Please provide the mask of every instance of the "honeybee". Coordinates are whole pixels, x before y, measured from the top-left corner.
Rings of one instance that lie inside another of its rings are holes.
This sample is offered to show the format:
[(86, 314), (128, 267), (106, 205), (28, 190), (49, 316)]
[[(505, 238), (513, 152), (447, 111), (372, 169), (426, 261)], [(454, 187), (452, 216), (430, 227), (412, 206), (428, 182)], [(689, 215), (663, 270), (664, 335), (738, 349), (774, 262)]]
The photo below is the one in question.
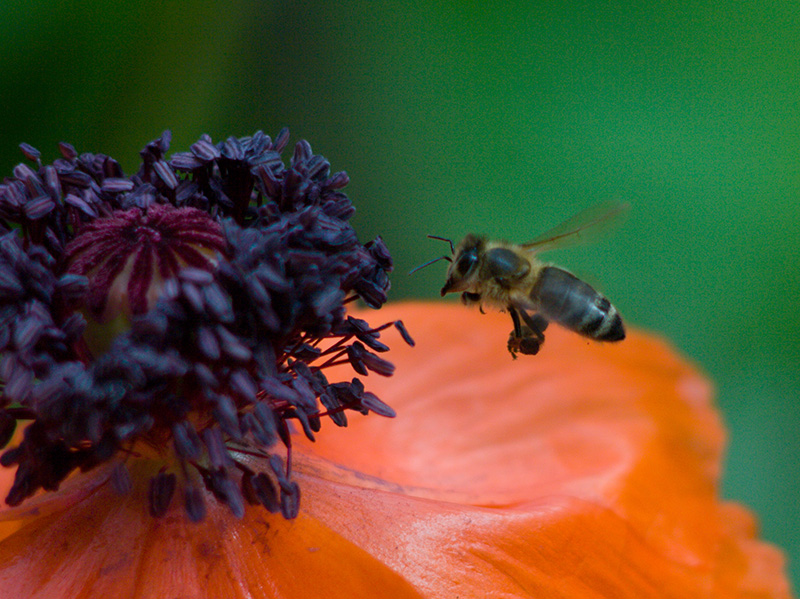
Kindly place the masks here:
[(412, 270), (414, 272), (439, 260), (450, 262), (441, 295), (460, 291), (462, 302), (466, 305), (490, 306), (509, 313), (514, 324), (508, 342), (508, 350), (515, 359), (517, 353), (535, 356), (544, 340), (544, 331), (551, 321), (588, 338), (603, 341), (620, 341), (626, 337), (621, 317), (609, 300), (591, 286), (560, 267), (539, 261), (535, 256), (540, 252), (574, 245), (585, 241), (612, 226), (627, 209), (627, 204), (605, 203), (585, 210), (528, 242), (518, 245), (502, 241), (493, 241), (470, 233), (454, 247), (451, 239), (435, 236), (428, 237), (450, 243), (451, 255), (438, 257)]

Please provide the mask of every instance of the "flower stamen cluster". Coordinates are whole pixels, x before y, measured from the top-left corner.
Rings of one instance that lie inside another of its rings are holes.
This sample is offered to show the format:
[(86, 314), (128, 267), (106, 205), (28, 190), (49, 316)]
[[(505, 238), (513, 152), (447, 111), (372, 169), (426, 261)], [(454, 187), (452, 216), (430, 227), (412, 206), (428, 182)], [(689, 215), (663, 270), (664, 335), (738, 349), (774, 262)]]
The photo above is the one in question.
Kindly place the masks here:
[[(127, 178), (117, 162), (105, 155), (79, 154), (68, 144), (60, 144), (62, 158), (43, 166), (38, 151), (24, 144), (21, 150), (37, 167), (20, 164), (0, 187), (0, 448), (8, 445), (18, 422), (27, 424), (21, 441), (0, 456), (2, 466), (17, 466), (16, 479), (5, 502), (15, 506), (41, 489), (56, 490), (67, 476), (114, 460), (111, 482), (121, 493), (132, 487), (125, 462), (154, 447), (164, 465), (150, 480), (149, 509), (154, 516), (164, 515), (179, 492), (189, 519), (200, 521), (205, 515), (207, 491), (239, 517), (249, 502), (294, 518), (299, 508), (300, 489), (291, 478), (291, 439), (295, 424), (312, 440), (324, 417), (346, 427), (348, 410), (393, 417), (394, 411), (366, 389), (359, 379), (329, 383), (323, 371), (347, 361), (359, 375), (392, 375), (393, 365), (378, 355), (389, 348), (378, 338), (385, 327), (396, 326), (407, 343), (414, 343), (399, 321), (375, 327), (347, 315), (344, 305), (359, 298), (375, 309), (385, 303), (393, 261), (380, 237), (362, 246), (348, 221), (355, 209), (341, 190), (349, 182), (345, 173), (331, 174), (329, 163), (301, 140), (287, 167), (280, 156), (289, 136), (285, 129), (274, 140), (261, 133), (215, 144), (205, 135), (189, 151), (166, 158), (170, 137), (168, 132), (145, 147), (139, 172)], [(261, 455), (268, 467), (258, 471), (242, 456)]]

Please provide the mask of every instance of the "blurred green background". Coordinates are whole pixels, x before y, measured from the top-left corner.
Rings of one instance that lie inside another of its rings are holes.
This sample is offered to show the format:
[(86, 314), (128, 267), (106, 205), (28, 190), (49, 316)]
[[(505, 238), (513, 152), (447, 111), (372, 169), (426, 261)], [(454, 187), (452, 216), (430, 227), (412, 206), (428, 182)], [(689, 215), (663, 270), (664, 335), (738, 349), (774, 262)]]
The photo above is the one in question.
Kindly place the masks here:
[(352, 178), (347, 191), (359, 208), (354, 223), (363, 241), (381, 233), (396, 258), (392, 299), (437, 297), (443, 278), (443, 263), (406, 277), (408, 269), (446, 250), (443, 243), (424, 239), (428, 233), (459, 238), (470, 229), (520, 242), (591, 204), (614, 198), (633, 204), (627, 224), (611, 238), (587, 249), (562, 251), (552, 257), (600, 287), (613, 300), (629, 323), (659, 333), (702, 366), (714, 381), (731, 437), (723, 493), (752, 507), (760, 517), (764, 537), (787, 550), (796, 589), (800, 580), (800, 523), (798, 517), (800, 450), (800, 306), (800, 7), (785, 0), (730, 2), (504, 2), (491, 9), (479, 2), (242, 1), (56, 3), (30, 0), (0, 6), (0, 90), (3, 112), (0, 165), (6, 175), (22, 157), (16, 145), (26, 140), (54, 160), (57, 141), (69, 141), (80, 151), (104, 152), (118, 158), (129, 173), (138, 166), (138, 150), (167, 127), (173, 131), (173, 151), (184, 150), (205, 131), (216, 140), (261, 129), (273, 136), (285, 124)]

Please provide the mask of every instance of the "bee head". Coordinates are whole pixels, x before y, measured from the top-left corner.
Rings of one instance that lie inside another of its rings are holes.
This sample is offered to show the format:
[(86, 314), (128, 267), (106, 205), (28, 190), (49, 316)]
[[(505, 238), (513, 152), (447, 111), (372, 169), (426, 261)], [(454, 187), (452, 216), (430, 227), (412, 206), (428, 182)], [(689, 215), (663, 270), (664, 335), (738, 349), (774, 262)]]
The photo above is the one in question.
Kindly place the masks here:
[(442, 296), (448, 293), (466, 291), (473, 287), (478, 270), (479, 258), (483, 252), (485, 241), (476, 235), (470, 234), (461, 241), (455, 249), (452, 261), (447, 273), (447, 279), (441, 291)]

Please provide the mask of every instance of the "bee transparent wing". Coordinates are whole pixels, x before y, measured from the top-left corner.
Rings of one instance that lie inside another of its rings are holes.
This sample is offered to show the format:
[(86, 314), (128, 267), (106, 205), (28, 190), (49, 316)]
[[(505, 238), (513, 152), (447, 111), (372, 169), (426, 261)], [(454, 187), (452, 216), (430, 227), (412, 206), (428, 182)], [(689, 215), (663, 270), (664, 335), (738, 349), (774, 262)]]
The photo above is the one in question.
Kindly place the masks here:
[(559, 225), (549, 230), (532, 240), (520, 245), (525, 249), (535, 253), (560, 248), (570, 247), (592, 241), (605, 234), (611, 229), (620, 224), (629, 207), (629, 203), (613, 202), (605, 202), (586, 209), (580, 212)]

